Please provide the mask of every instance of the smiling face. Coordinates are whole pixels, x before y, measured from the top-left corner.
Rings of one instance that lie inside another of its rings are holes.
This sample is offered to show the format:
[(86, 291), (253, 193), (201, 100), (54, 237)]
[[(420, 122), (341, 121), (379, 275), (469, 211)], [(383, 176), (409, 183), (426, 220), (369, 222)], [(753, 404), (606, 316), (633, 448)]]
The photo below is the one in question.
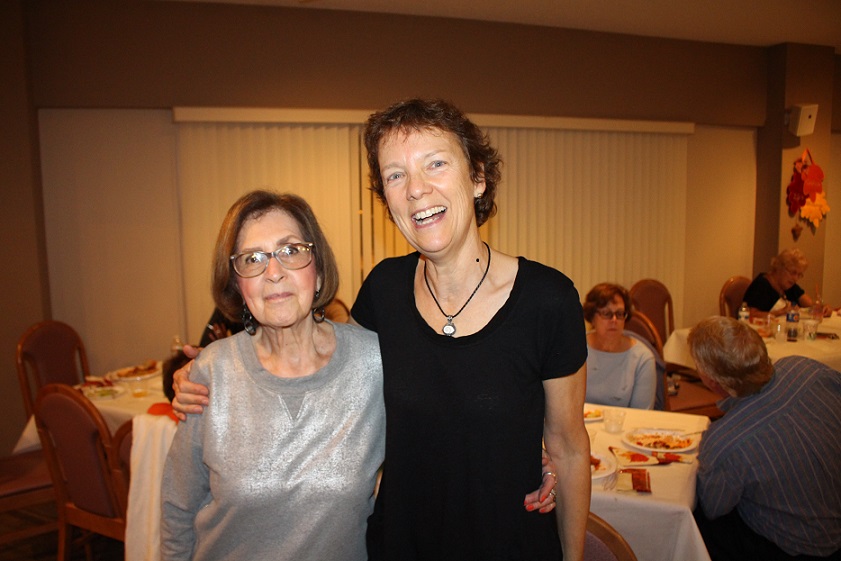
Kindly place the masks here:
[(471, 180), (468, 161), (457, 138), (451, 133), (433, 129), (417, 131), (396, 131), (384, 136), (379, 146), (380, 172), (383, 180), (385, 197), (393, 220), (410, 245), (425, 255), (437, 254), (453, 247), (460, 247), (476, 227), (474, 208), (474, 198), (482, 194), (485, 187), (483, 181), (475, 183)]
[[(270, 258), (267, 269), (260, 275), (252, 278), (244, 278), (237, 276), (236, 280), (238, 288), (254, 317), (264, 326), (275, 328), (291, 327), (310, 317), (315, 293), (318, 287), (315, 260), (301, 270), (286, 270), (276, 258)], [(270, 252), (287, 243), (303, 243), (311, 240), (303, 240), (298, 223), (286, 212), (274, 210), (256, 218), (247, 220), (240, 231), (235, 252), (259, 251)]]

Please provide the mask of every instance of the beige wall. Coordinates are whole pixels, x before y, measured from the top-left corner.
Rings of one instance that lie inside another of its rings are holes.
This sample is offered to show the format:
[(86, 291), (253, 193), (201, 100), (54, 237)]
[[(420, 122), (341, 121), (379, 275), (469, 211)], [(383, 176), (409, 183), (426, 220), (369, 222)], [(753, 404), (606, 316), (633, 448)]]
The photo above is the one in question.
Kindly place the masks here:
[(332, 11), (172, 2), (47, 2), (27, 1), (35, 104), (39, 107), (108, 107), (235, 106), (302, 107), (365, 109), (384, 106), (401, 97), (419, 95), (448, 97), (470, 113), (547, 115), (689, 121), (705, 124), (760, 126), (764, 120), (766, 60), (761, 48), (656, 39), (518, 25)]
[(715, 127), (697, 127), (694, 134), (688, 137), (686, 248), (685, 301), (675, 304), (682, 307), (683, 326), (693, 325), (706, 317), (718, 314), (718, 299), (721, 287), (728, 278), (735, 275), (752, 277), (752, 268), (755, 212), (754, 208), (756, 171), (752, 163), (755, 153), (756, 132), (752, 129), (738, 129)]
[[(3, 198), (3, 263), (15, 263), (0, 275), (0, 291), (6, 320), (0, 331), (0, 382), (3, 429), (0, 433), (0, 451), (8, 448), (23, 421), (14, 387), (13, 348), (24, 326), (50, 315), (47, 280), (34, 109), (53, 107), (158, 109), (182, 106), (316, 107), (358, 109), (383, 106), (398, 98), (415, 95), (448, 97), (470, 113), (512, 114), (683, 121), (722, 127), (762, 127), (768, 119), (769, 49), (646, 38), (537, 27), (440, 19), (200, 3), (27, 0), (0, 2), (0, 77), (4, 126), (0, 131), (5, 158), (0, 170)], [(832, 95), (818, 117), (832, 120), (832, 130), (841, 131), (841, 95), (841, 57), (834, 55)], [(758, 169), (757, 184), (765, 180)], [(778, 194), (779, 176), (772, 188)]]
[(37, 164), (35, 120), (29, 102), (22, 19), (22, 14), (16, 2), (0, 2), (0, 112), (0, 179), (0, 264), (0, 309), (2, 316), (0, 323), (0, 445), (0, 454), (8, 452), (26, 421), (14, 364), (15, 349), (19, 337), (29, 325), (50, 315), (49, 308), (43, 223)]

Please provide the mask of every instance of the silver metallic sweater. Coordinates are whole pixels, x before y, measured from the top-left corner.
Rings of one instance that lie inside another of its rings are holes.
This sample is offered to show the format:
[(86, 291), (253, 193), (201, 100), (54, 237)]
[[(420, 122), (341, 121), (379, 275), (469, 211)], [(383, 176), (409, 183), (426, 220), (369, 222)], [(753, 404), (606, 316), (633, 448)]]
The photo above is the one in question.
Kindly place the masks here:
[(385, 416), (382, 387), (382, 367), (376, 334), (347, 324), (334, 324), (338, 344), (329, 365), (305, 378), (281, 379), (261, 368), (248, 333), (243, 332), (209, 345), (195, 362), (190, 379), (210, 387), (210, 404), (202, 415), (192, 415), (179, 426), (166, 462), (162, 490), (161, 548), (163, 561), (179, 559), (214, 560), (228, 559), (318, 561), (365, 561), (365, 520), (372, 510), (376, 472), (384, 457)]

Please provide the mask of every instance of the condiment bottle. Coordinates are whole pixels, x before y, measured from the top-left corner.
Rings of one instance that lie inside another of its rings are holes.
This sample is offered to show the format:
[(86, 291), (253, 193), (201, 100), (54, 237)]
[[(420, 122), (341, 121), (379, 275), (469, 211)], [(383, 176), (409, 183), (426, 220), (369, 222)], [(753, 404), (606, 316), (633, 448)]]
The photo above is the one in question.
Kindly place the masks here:
[(799, 310), (792, 308), (787, 312), (786, 319), (786, 333), (788, 341), (797, 341), (799, 328)]
[(742, 302), (742, 303), (738, 311), (738, 321), (745, 323), (750, 323), (750, 311), (748, 306), (746, 302)]

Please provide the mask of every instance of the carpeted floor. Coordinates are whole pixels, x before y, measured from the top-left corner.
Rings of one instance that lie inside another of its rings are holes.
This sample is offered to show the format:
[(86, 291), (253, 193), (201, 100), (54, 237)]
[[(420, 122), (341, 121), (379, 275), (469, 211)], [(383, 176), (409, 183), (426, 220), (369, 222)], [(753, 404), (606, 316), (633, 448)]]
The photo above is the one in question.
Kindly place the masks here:
[[(57, 553), (57, 531), (17, 542), (0, 547), (0, 561), (55, 561)], [(103, 536), (94, 536), (90, 539), (93, 561), (122, 561), (124, 557), (124, 550), (123, 543)], [(0, 534), (27, 524), (26, 520), (14, 514), (0, 514)], [(44, 506), (31, 512), (32, 516), (55, 517), (55, 506)], [(72, 552), (72, 561), (85, 561), (84, 547), (78, 546)]]

